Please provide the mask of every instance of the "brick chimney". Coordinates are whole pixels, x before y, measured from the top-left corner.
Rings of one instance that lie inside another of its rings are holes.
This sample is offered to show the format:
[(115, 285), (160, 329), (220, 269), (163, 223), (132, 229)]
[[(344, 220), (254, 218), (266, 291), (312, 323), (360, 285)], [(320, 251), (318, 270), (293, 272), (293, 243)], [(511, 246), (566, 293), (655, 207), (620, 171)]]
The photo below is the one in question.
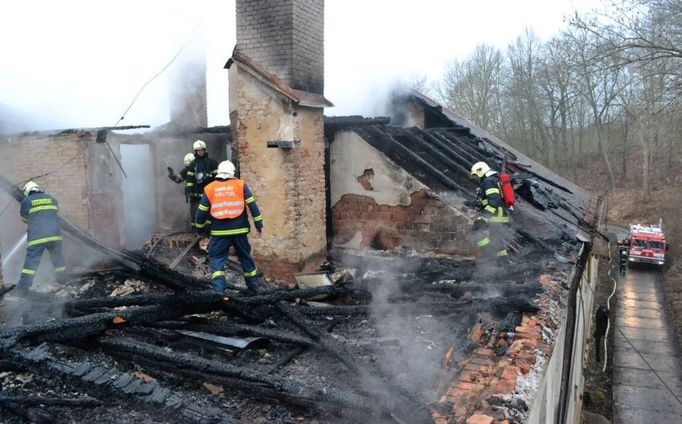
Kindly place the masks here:
[(291, 283), (296, 272), (314, 271), (326, 258), (324, 154), (325, 150), (323, 108), (332, 105), (323, 98), (323, 0), (237, 0), (237, 45), (229, 64), (230, 116), (233, 140), (233, 154), (241, 177), (251, 188), (263, 213), (265, 228), (262, 239), (251, 237), (255, 259), (259, 268), (269, 277)]
[(185, 47), (173, 65), (170, 81), (170, 110), (171, 124), (177, 128), (207, 128), (207, 93), (205, 49), (202, 42), (196, 41)]
[(292, 88), (315, 93), (323, 94), (324, 86), (324, 0), (236, 0), (237, 49), (251, 58), (258, 64), (269, 70)]

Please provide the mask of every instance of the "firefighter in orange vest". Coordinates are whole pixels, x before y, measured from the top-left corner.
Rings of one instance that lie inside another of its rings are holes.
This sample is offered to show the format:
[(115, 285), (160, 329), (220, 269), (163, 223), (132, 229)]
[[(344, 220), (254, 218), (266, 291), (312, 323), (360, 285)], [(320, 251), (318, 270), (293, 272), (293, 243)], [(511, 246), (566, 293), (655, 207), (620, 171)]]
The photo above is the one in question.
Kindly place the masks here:
[(206, 186), (198, 207), (196, 219), (197, 231), (201, 234), (205, 233), (209, 225), (211, 238), (208, 248), (213, 287), (216, 292), (222, 293), (225, 287), (225, 266), (230, 246), (234, 246), (235, 250), (240, 262), (247, 287), (251, 292), (256, 292), (260, 284), (260, 279), (257, 274), (257, 270), (251, 255), (251, 249), (247, 236), (250, 230), (250, 225), (246, 210), (248, 205), (259, 238), (262, 234), (263, 224), (262, 217), (250, 189), (241, 179), (235, 178), (235, 165), (229, 161), (223, 161), (218, 165), (216, 179)]
[(473, 230), (477, 237), (476, 243), (486, 259), (508, 264), (509, 258), (504, 239), (504, 226), (509, 225), (509, 217), (503, 201), (497, 172), (493, 170), (484, 162), (476, 162), (471, 169), (471, 176), (478, 179), (480, 183), (479, 193), (476, 204), (482, 214), (474, 222)]

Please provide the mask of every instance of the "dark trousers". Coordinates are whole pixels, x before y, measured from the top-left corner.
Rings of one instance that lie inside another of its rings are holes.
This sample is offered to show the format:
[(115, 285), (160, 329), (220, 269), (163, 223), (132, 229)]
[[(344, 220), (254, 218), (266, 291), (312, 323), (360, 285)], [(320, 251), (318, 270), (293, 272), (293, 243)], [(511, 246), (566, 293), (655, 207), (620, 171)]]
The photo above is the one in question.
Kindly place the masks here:
[(504, 236), (505, 224), (499, 223), (489, 222), (487, 226), (476, 230), (473, 235), (474, 240), (477, 246), (481, 251), (483, 257), (487, 262), (508, 261), (508, 253), (506, 248)]
[(44, 250), (48, 250), (55, 273), (57, 283), (66, 283), (66, 274), (65, 263), (62, 252), (62, 241), (53, 241), (32, 246), (27, 247), (26, 255), (24, 264), (18, 284), (19, 288), (29, 288), (32, 284)]
[(225, 266), (228, 256), (230, 246), (234, 246), (237, 255), (239, 259), (247, 287), (255, 289), (259, 284), (259, 279), (256, 274), (257, 270), (251, 255), (251, 248), (246, 234), (239, 235), (225, 236), (212, 236), (208, 247), (208, 251), (210, 259), (210, 270), (212, 274), (212, 283), (213, 287), (216, 292), (222, 293), (225, 287)]
[(198, 206), (200, 202), (200, 198), (196, 197), (190, 197), (189, 199), (190, 211), (190, 224), (192, 231), (196, 228), (195, 224), (196, 220), (196, 217)]

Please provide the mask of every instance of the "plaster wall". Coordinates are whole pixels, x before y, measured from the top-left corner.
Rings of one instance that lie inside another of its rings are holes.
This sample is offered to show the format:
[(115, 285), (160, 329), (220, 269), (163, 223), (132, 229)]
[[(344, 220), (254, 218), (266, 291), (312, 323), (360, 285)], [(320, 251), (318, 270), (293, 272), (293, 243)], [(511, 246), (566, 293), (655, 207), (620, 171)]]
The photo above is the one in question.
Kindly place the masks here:
[(352, 131), (338, 133), (330, 147), (330, 190), (334, 244), (356, 249), (371, 247), (383, 250), (409, 249), (424, 252), (468, 256), (473, 253), (468, 237), (470, 226), (468, 218), (404, 170), (386, 158), (377, 150)]
[[(326, 258), (324, 151), (324, 129), (322, 109), (300, 107), (287, 98), (254, 78), (235, 64), (229, 71), (231, 124), (234, 147), (233, 152), (240, 176), (251, 189), (263, 216), (265, 228), (262, 239), (250, 237), (258, 267), (263, 269), (269, 276), (289, 282), (293, 281), (293, 273), (315, 268)], [(267, 148), (267, 141), (294, 141), (295, 147), (291, 149)]]

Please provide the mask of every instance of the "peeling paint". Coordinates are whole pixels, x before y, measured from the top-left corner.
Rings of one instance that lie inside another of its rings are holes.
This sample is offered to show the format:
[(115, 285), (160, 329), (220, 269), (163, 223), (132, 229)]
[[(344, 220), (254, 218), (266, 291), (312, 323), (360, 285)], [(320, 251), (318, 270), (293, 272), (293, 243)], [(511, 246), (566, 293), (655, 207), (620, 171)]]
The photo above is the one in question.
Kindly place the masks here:
[[(332, 206), (339, 202), (343, 194), (354, 194), (368, 196), (375, 200), (378, 205), (399, 206), (410, 206), (410, 196), (417, 191), (428, 189), (424, 185), (386, 158), (377, 150), (368, 144), (353, 132), (339, 132), (336, 136), (334, 141), (331, 145), (330, 159), (331, 165), (330, 175), (331, 187), (331, 202)], [(372, 169), (373, 174), (371, 181), (371, 191), (366, 188), (358, 177), (365, 175), (366, 170)]]

